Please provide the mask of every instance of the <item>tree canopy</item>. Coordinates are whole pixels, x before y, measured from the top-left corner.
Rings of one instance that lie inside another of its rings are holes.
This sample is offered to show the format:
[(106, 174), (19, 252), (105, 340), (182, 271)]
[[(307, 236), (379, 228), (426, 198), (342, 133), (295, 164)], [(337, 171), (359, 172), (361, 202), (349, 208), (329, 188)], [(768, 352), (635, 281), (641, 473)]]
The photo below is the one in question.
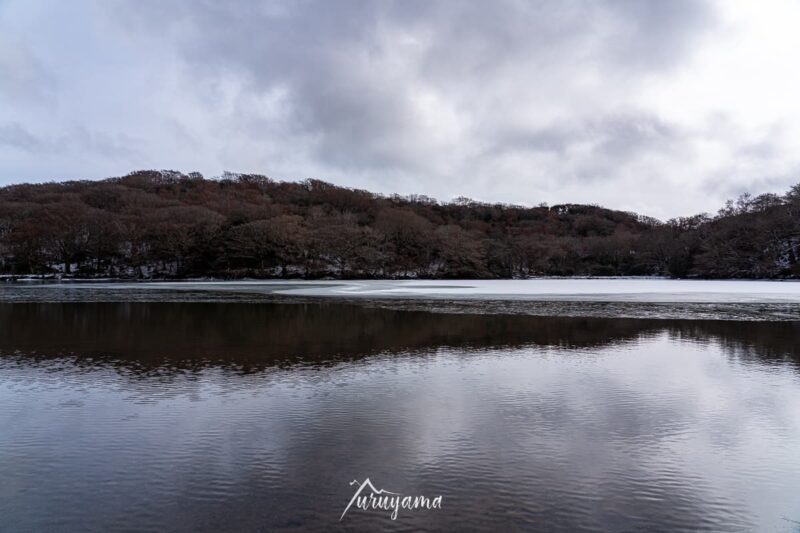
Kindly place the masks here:
[(262, 175), (226, 173), (215, 179), (172, 171), (140, 171), (107, 180), (15, 185), (0, 188), (0, 272), (9, 275), (56, 275), (90, 277), (173, 278), (206, 276), (225, 277), (496, 278), (585, 275), (667, 275), (675, 277), (756, 278), (800, 277), (800, 183), (785, 194), (744, 195), (727, 203), (715, 216), (704, 214), (662, 222), (645, 216), (588, 205), (571, 204), (529, 207), (482, 203), (464, 197), (445, 204), (424, 196), (385, 196), (315, 180), (296, 182), (274, 181)]

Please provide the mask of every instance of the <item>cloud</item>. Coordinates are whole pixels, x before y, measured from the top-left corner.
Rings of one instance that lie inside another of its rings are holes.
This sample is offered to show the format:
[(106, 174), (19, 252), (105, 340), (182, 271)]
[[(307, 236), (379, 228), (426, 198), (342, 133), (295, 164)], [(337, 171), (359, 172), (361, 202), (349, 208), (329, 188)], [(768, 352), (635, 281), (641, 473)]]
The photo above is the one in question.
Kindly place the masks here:
[(81, 125), (74, 125), (65, 136), (53, 137), (41, 136), (33, 133), (23, 126), (16, 122), (0, 125), (0, 147), (12, 148), (17, 149), (40, 156), (46, 155), (79, 153), (83, 155), (90, 154), (106, 158), (131, 158), (139, 155), (136, 147), (141, 143), (137, 140), (124, 136), (112, 136), (102, 132), (94, 132)]
[(24, 150), (30, 152), (34, 152), (43, 146), (43, 141), (34, 135), (18, 123), (13, 122), (4, 125), (0, 125), (0, 147), (9, 147)]
[(0, 98), (10, 101), (35, 102), (51, 98), (53, 90), (53, 81), (39, 59), (25, 43), (12, 39), (5, 35), (0, 34)]
[[(235, 2), (222, 8), (216, 3), (158, 5), (137, 3), (130, 14), (138, 18), (138, 28), (170, 36), (197, 77), (242, 76), (242, 91), (268, 93), (282, 91), (289, 124), (312, 142), (314, 155), (321, 163), (348, 170), (377, 170), (388, 167), (410, 172), (425, 172), (429, 161), (440, 158), (438, 150), (463, 150), (471, 144), (491, 143), (481, 132), (515, 121), (520, 106), (529, 108), (526, 124), (550, 113), (563, 116), (563, 107), (574, 108), (573, 98), (558, 98), (562, 90), (577, 98), (610, 99), (596, 90), (622, 89), (591, 78), (609, 75), (625, 78), (631, 69), (646, 71), (676, 62), (692, 35), (709, 17), (707, 6), (694, 2), (677, 2), (671, 7), (644, 7), (638, 2), (585, 3), (565, 9), (563, 2), (500, 2), (490, 7), (482, 2), (403, 2), (379, 4), (350, 1), (332, 5), (326, 2), (278, 3), (265, 10), (250, 2)], [(582, 110), (592, 118), (610, 111), (593, 104)]]
[[(264, 172), (283, 180), (313, 177), (384, 192), (421, 193), (445, 199), (465, 195), (486, 200), (522, 203), (577, 201), (598, 203), (665, 216), (715, 209), (725, 190), (769, 179), (783, 187), (800, 162), (789, 144), (797, 126), (780, 126), (788, 117), (759, 111), (760, 93), (730, 98), (709, 93), (736, 82), (739, 73), (719, 60), (732, 43), (744, 42), (751, 58), (766, 42), (745, 3), (708, 1), (639, 2), (634, 0), (521, 2), (435, 1), (233, 1), (76, 3), (68, 9), (12, 0), (0, 13), (0, 30), (12, 29), (16, 57), (30, 57), (15, 79), (49, 79), (55, 101), (49, 114), (30, 106), (0, 112), (0, 124), (16, 123), (61, 139), (77, 124), (91, 133), (84, 143), (87, 156), (67, 172), (99, 177), (109, 166), (123, 174), (132, 159), (136, 167), (197, 169), (212, 175), (225, 169)], [(793, 68), (788, 57), (761, 74), (776, 81)], [(114, 150), (112, 139), (140, 139), (133, 153)], [(765, 10), (776, 20), (791, 8), (777, 0)], [(709, 185), (727, 174), (735, 185), (707, 191)], [(23, 101), (19, 88), (1, 96), (11, 102)], [(800, 115), (800, 106), (785, 98), (791, 116)], [(778, 28), (789, 46), (796, 32)], [(120, 156), (116, 166), (92, 158)], [(59, 16), (74, 23), (57, 25), (47, 22)], [(719, 128), (721, 116), (736, 127)]]

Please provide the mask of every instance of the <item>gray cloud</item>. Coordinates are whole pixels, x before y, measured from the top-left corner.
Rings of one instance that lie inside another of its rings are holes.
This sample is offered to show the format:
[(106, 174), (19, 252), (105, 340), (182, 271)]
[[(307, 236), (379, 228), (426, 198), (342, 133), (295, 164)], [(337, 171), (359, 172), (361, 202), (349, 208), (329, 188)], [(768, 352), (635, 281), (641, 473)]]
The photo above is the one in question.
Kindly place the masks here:
[(92, 131), (81, 125), (74, 125), (65, 136), (51, 137), (36, 135), (17, 122), (0, 125), (0, 147), (19, 149), (39, 156), (53, 154), (72, 154), (77, 153), (82, 155), (91, 154), (106, 158), (120, 158), (131, 159), (140, 155), (137, 148), (141, 143), (135, 139), (123, 135), (113, 136), (103, 132)]
[(13, 102), (34, 103), (51, 98), (54, 90), (54, 81), (34, 52), (23, 42), (0, 34), (0, 98)]
[(35, 136), (21, 125), (15, 121), (4, 125), (0, 125), (0, 147), (8, 147), (25, 150), (30, 152), (34, 152), (43, 146), (42, 140)]
[[(417, 103), (420, 91), (429, 91), (469, 113), (470, 99), (482, 106), (479, 121), (503, 123), (513, 111), (514, 101), (491, 102), (480, 93), (490, 79), (518, 81), (521, 85), (545, 85), (545, 92), (552, 90), (550, 81), (542, 82), (541, 76), (572, 77), (574, 64), (613, 76), (625, 76), (629, 70), (663, 68), (680, 58), (696, 33), (712, 21), (707, 5), (698, 2), (648, 3), (629, 1), (563, 3), (559, 1), (486, 3), (482, 2), (279, 2), (267, 4), (242, 1), (220, 4), (212, 2), (127, 4), (138, 31), (168, 33), (198, 78), (237, 75), (243, 77), (246, 91), (285, 90), (291, 128), (313, 139), (314, 154), (322, 163), (348, 170), (392, 168), (410, 172), (425, 172), (429, 143)], [(469, 136), (479, 142), (493, 142), (476, 131)], [(612, 149), (622, 141), (607, 141)]]
[(566, 154), (569, 148), (581, 143), (592, 144), (591, 150), (595, 155), (609, 157), (613, 159), (624, 159), (632, 154), (648, 147), (656, 146), (663, 148), (675, 142), (682, 133), (678, 127), (668, 123), (657, 117), (643, 113), (630, 112), (626, 114), (608, 115), (590, 119), (571, 122), (564, 122), (540, 129), (526, 130), (517, 128), (508, 130), (507, 132), (493, 135), (494, 142), (492, 149), (498, 152), (511, 151), (531, 151), (554, 152), (560, 155)]

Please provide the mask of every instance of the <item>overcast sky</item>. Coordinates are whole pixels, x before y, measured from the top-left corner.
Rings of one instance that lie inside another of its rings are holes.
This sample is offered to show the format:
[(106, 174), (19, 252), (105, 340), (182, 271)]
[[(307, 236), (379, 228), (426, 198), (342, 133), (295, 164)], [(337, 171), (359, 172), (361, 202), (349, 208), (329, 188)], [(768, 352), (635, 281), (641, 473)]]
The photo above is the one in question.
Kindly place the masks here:
[(0, 184), (122, 175), (134, 169), (172, 169), (215, 176), (224, 170), (261, 173), (283, 180), (315, 178), (374, 191), (424, 194), (445, 200), (464, 195), (478, 200), (528, 204), (569, 202), (596, 203), (664, 218), (714, 210), (727, 198), (743, 192), (783, 192), (800, 177), (800, 0), (700, 0), (405, 1), (79, 1), (0, 0)]

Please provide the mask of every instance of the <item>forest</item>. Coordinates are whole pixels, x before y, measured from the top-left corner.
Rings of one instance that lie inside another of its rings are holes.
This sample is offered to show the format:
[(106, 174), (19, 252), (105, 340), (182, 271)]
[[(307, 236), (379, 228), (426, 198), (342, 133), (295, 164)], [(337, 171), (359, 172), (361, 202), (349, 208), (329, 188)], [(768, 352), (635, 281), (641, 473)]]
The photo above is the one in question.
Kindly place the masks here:
[(530, 207), (479, 202), (465, 198), (443, 203), (424, 196), (387, 196), (313, 180), (298, 182), (276, 181), (261, 175), (228, 173), (209, 180), (200, 174), (147, 170), (107, 179), (12, 185), (0, 188), (0, 273), (8, 279), (16, 276), (105, 277), (140, 279), (217, 278), (518, 278), (537, 276), (610, 276), (655, 275), (682, 278), (800, 278), (800, 183), (784, 194), (744, 195), (729, 201), (715, 215), (703, 214), (663, 222), (650, 217), (588, 205), (568, 204)]

